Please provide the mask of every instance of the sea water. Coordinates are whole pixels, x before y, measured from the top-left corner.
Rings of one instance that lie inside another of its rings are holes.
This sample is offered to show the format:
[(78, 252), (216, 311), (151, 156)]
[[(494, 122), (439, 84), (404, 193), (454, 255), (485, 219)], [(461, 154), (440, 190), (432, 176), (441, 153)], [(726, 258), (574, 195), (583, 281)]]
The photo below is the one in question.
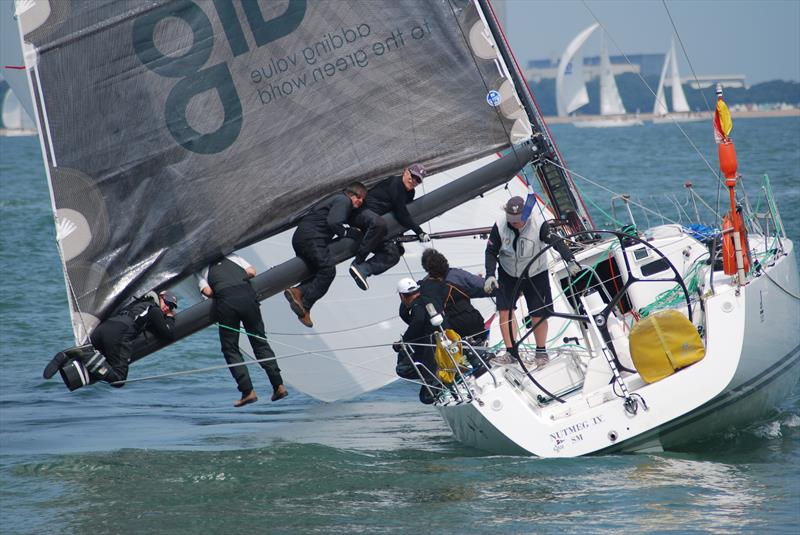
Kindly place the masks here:
[[(325, 405), (295, 391), (279, 404), (264, 400), (240, 410), (231, 406), (238, 394), (227, 370), (131, 384), (121, 390), (99, 385), (69, 393), (58, 378), (43, 382), (41, 370), (54, 353), (72, 343), (63, 278), (58, 257), (48, 189), (36, 138), (0, 138), (0, 533), (398, 533), (671, 532), (796, 532), (800, 523), (800, 389), (761, 420), (705, 442), (684, 453), (618, 455), (552, 460), (491, 455), (456, 443), (435, 410), (417, 403), (416, 388), (398, 383), (349, 401)], [(655, 213), (633, 210), (639, 227), (695, 216), (684, 185), (688, 180), (714, 210), (724, 211), (726, 196), (714, 174), (716, 153), (710, 123), (587, 130), (561, 124), (551, 129), (566, 162), (574, 172), (596, 224), (604, 226), (625, 213), (609, 209), (610, 192), (628, 194)], [(800, 118), (736, 120), (733, 132), (745, 185), (754, 200), (763, 174), (768, 173), (790, 238), (800, 241)], [(132, 378), (221, 364), (217, 334), (209, 328), (132, 366)], [(263, 398), (269, 391), (264, 374), (253, 372)], [(700, 216), (712, 223), (708, 209), (700, 206)]]

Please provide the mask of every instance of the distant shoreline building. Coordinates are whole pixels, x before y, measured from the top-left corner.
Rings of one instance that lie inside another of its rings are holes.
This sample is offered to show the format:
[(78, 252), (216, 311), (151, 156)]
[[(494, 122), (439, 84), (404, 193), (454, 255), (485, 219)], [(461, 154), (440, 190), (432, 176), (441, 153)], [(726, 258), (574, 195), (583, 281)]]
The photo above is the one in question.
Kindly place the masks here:
[[(659, 77), (666, 54), (631, 54), (626, 57), (621, 55), (610, 56), (612, 72), (615, 76), (625, 73), (639, 74), (645, 77), (652, 76)], [(693, 89), (702, 89), (713, 86), (718, 83), (727, 88), (748, 88), (745, 75), (739, 74), (713, 75), (698, 75), (696, 81), (694, 76), (690, 74), (681, 78), (682, 84), (688, 84)], [(526, 79), (537, 83), (547, 79), (555, 79), (558, 71), (559, 58), (528, 60), (524, 72)], [(584, 75), (587, 81), (600, 76), (600, 56), (585, 56), (583, 60)]]

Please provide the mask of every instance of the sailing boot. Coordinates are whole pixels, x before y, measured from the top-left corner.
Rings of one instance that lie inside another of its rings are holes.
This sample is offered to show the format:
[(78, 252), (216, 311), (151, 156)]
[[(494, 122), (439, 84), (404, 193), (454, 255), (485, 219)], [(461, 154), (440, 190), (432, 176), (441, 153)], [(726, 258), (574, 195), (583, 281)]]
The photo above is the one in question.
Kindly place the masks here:
[(512, 347), (507, 347), (504, 352), (492, 359), (492, 364), (505, 364), (503, 365), (515, 364), (518, 362), (517, 351)]
[(547, 352), (545, 347), (537, 346), (534, 359), (534, 363), (537, 369), (546, 366), (549, 362), (549, 356)]
[(354, 261), (350, 266), (349, 271), (350, 274), (359, 288), (364, 291), (368, 290), (369, 286), (367, 280), (368, 275), (369, 277), (369, 270), (367, 265), (363, 263), (358, 263)]
[(288, 396), (289, 395), (288, 391), (283, 384), (281, 384), (274, 388), (273, 394), (271, 398), (271, 401), (275, 402)]
[(70, 358), (66, 353), (62, 352), (58, 352), (51, 360), (44, 369), (43, 376), (44, 379), (49, 379), (55, 375), (70, 359)]
[(286, 298), (290, 305), (291, 310), (296, 314), (301, 323), (309, 328), (313, 327), (313, 323), (311, 319), (309, 311), (304, 307), (302, 299), (302, 291), (297, 287), (292, 287), (284, 290), (284, 297)]
[(238, 408), (248, 404), (250, 404), (258, 401), (258, 398), (254, 390), (251, 390), (247, 393), (243, 393), (241, 398), (234, 402), (234, 407)]

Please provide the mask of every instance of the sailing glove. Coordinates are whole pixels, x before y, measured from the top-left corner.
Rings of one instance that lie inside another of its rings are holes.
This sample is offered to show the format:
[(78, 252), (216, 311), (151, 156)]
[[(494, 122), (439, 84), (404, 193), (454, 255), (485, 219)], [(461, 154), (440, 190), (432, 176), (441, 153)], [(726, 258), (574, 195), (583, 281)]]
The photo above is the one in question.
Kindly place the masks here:
[(572, 260), (567, 263), (567, 269), (571, 277), (576, 277), (583, 269), (577, 261)]
[(495, 290), (499, 288), (499, 284), (497, 280), (494, 276), (486, 278), (484, 285), (484, 290), (486, 294), (491, 294)]
[(429, 234), (423, 232), (423, 233), (417, 235), (418, 238), (420, 242), (425, 243), (430, 242), (431, 238), (430, 238)]

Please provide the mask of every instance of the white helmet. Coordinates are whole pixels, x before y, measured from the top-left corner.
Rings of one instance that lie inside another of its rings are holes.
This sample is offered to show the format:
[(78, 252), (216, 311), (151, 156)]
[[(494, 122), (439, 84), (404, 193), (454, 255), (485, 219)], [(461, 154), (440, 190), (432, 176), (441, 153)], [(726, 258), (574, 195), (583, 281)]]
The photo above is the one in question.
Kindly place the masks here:
[(402, 294), (406, 294), (413, 293), (419, 290), (419, 285), (412, 279), (407, 277), (400, 280), (397, 284), (397, 289), (398, 293)]

